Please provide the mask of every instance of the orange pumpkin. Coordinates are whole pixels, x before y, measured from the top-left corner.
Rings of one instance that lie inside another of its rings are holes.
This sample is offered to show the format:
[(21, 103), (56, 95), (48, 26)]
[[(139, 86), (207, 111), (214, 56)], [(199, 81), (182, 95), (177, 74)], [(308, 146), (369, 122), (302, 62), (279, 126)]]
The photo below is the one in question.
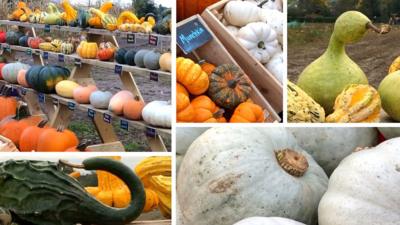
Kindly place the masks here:
[(10, 116), (14, 116), (16, 115), (18, 103), (16, 98), (15, 97), (1, 96), (0, 99), (0, 105), (2, 108), (0, 111), (0, 120), (4, 119), (6, 117)]
[(10, 119), (11, 120), (5, 119), (8, 121), (2, 125), (0, 129), (0, 135), (1, 135), (9, 139), (17, 146), (19, 146), (20, 139), (21, 135), (25, 129), (31, 126), (36, 126), (42, 119), (41, 117), (33, 116), (32, 117), (28, 117), (20, 120)]
[(85, 87), (84, 86), (80, 86), (74, 89), (73, 92), (73, 97), (75, 101), (81, 104), (89, 104), (90, 102), (90, 96), (93, 92), (97, 90), (97, 87), (94, 85), (89, 85)]
[(29, 86), (26, 80), (26, 74), (27, 70), (23, 69), (19, 70), (19, 71), (17, 75), (17, 80), (18, 84), (19, 84), (24, 87), (27, 87), (28, 89)]
[(212, 64), (207, 62), (204, 60), (200, 61), (199, 63), (203, 71), (205, 72), (210, 76), (216, 67), (216, 66)]
[(189, 95), (185, 88), (181, 84), (177, 83), (176, 90), (176, 100), (177, 120), (179, 122), (192, 122), (193, 118), (195, 117), (194, 110), (193, 106), (190, 104), (190, 100)]
[(140, 120), (141, 118), (142, 111), (145, 105), (145, 103), (137, 96), (136, 95), (134, 99), (127, 100), (123, 105), (123, 114), (125, 118), (132, 120)]
[(71, 131), (60, 126), (58, 129), (51, 128), (44, 131), (39, 137), (38, 142), (37, 151), (42, 152), (63, 152), (70, 148), (78, 146), (79, 142), (79, 141), (76, 135)]
[(224, 110), (219, 108), (208, 96), (202, 95), (203, 96), (199, 96), (192, 100), (191, 105), (193, 106), (194, 110), (195, 117), (193, 118), (193, 122), (226, 122), (226, 120), (223, 116), (224, 112)]
[(45, 130), (50, 128), (45, 126), (47, 122), (47, 120), (43, 120), (36, 126), (31, 126), (25, 129), (21, 134), (19, 148), (21, 152), (30, 152), (36, 150), (37, 148), (38, 141), (39, 137), (43, 132)]
[(190, 17), (197, 14), (201, 14), (207, 7), (221, 0), (177, 0), (177, 21), (180, 21)]
[(99, 44), (99, 49), (97, 52), (97, 58), (102, 61), (109, 61), (109, 60), (114, 58), (114, 54), (116, 50), (116, 47), (110, 42), (103, 42)]
[(180, 57), (176, 58), (176, 77), (177, 81), (185, 87), (188, 92), (194, 95), (200, 95), (207, 91), (209, 87), (209, 80), (208, 76), (201, 68), (199, 64), (194, 63), (191, 59)]
[(265, 121), (265, 118), (264, 111), (259, 105), (249, 102), (245, 102), (240, 104), (239, 104), (237, 108), (235, 110), (230, 120), (230, 122), (235, 123), (254, 123), (256, 122), (261, 123)]

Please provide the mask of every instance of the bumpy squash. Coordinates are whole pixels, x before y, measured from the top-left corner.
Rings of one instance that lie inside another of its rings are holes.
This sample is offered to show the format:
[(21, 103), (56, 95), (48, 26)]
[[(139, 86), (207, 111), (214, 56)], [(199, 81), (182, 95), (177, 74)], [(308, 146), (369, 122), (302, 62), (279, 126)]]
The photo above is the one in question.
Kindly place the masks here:
[(117, 24), (120, 25), (126, 23), (140, 23), (139, 19), (137, 17), (133, 12), (129, 11), (124, 11), (122, 12), (121, 12), (117, 20)]
[(319, 123), (325, 121), (325, 113), (324, 109), (309, 96), (302, 90), (297, 86), (291, 82), (287, 80), (287, 91), (288, 95), (287, 110), (287, 118), (288, 122), (295, 123), (302, 122)]
[(64, 20), (65, 21), (67, 25), (74, 26), (76, 26), (78, 18), (78, 11), (72, 7), (72, 6), (69, 1), (70, 0), (62, 0), (61, 5), (65, 12), (61, 13), (60, 18)]
[(155, 191), (159, 199), (159, 208), (163, 216), (167, 218), (171, 218), (171, 205), (172, 199), (171, 201), (172, 185), (172, 178), (173, 177), (169, 176), (157, 175), (159, 176), (152, 176), (149, 181), (151, 189)]
[[(92, 15), (88, 22), (91, 27), (98, 28), (103, 28), (103, 26), (101, 22), (101, 18), (100, 17), (96, 15)], [(100, 8), (100, 11), (104, 13), (108, 13), (108, 11), (112, 9), (113, 5), (113, 3), (111, 2), (104, 2)]]
[(116, 30), (118, 26), (117, 25), (117, 19), (113, 16), (110, 14), (105, 13), (100, 10), (94, 8), (90, 8), (89, 11), (91, 13), (94, 15), (98, 16), (101, 20), (102, 26), (106, 29), (112, 31)]
[(77, 52), (80, 57), (88, 59), (95, 59), (97, 56), (98, 47), (96, 42), (92, 42), (82, 41), (77, 48)]
[(322, 169), (309, 154), (300, 148), (292, 135), (283, 128), (220, 127), (208, 129), (191, 144), (182, 162), (177, 179), (177, 192), (178, 200), (183, 216), (183, 224), (209, 225), (211, 224), (230, 225), (250, 215), (286, 217), (310, 225), (315, 225), (317, 221), (317, 210), (320, 199), (326, 190), (328, 183), (328, 178)]
[(398, 57), (394, 60), (390, 66), (388, 74), (394, 73), (395, 72), (399, 70), (400, 70), (400, 56)]
[(70, 38), (67, 42), (63, 42), (60, 47), (60, 52), (64, 54), (70, 54), (74, 53), (75, 47)]
[(375, 122), (379, 122), (380, 119), (381, 103), (380, 97), (378, 93), (372, 86), (366, 85), (361, 85), (353, 84), (346, 88), (336, 99), (334, 109), (335, 110), (333, 114), (329, 115), (326, 119), (327, 122), (336, 122), (340, 123), (357, 122), (364, 122), (368, 123)]
[(26, 22), (28, 20), (29, 16), (32, 12), (31, 11), (25, 2), (19, 1), (15, 10), (9, 15), (8, 14), (8, 19), (11, 20), (17, 20), (22, 22)]
[(55, 87), (56, 93), (61, 96), (67, 98), (73, 98), (73, 95), (74, 89), (79, 87), (81, 86), (77, 83), (73, 81), (69, 80), (65, 80), (58, 82)]
[(233, 109), (241, 103), (246, 101), (249, 98), (251, 90), (250, 81), (246, 75), (242, 72), (238, 66), (231, 64), (225, 64), (217, 67), (213, 72), (210, 77), (210, 84), (208, 94), (215, 103), (220, 106), (227, 109)]
[(216, 122), (226, 122), (226, 120), (224, 117), (224, 110), (219, 108), (209, 97), (205, 95), (201, 95), (192, 100), (191, 105), (193, 107), (194, 111), (194, 117), (192, 121), (193, 122), (218, 123)]
[[(34, 224), (46, 224), (50, 225), (73, 224), (102, 224), (107, 225), (126, 224), (136, 219), (141, 213), (143, 209), (145, 200), (145, 193), (142, 185), (140, 181), (130, 168), (119, 162), (114, 160), (103, 158), (90, 158), (83, 161), (80, 167), (86, 170), (102, 170), (111, 173), (121, 179), (127, 186), (130, 192), (131, 202), (125, 209), (115, 209), (104, 205), (90, 196), (76, 179), (71, 177), (60, 169), (66, 164), (69, 166), (75, 166), (65, 162), (56, 163), (44, 161), (19, 161), (9, 160), (0, 164), (0, 182), (2, 183), (0, 194), (0, 205), (5, 209), (10, 211), (24, 221)], [(14, 199), (17, 193), (29, 193), (19, 197), (18, 203), (14, 200), (10, 201), (10, 196)], [(39, 205), (43, 206), (45, 200), (47, 207), (36, 207)], [(69, 212), (67, 215), (63, 212)]]
[(61, 18), (61, 14), (59, 10), (55, 4), (51, 2), (49, 3), (48, 4), (47, 11), (46, 11), (47, 13), (43, 19), (43, 21), (45, 24), (54, 25), (59, 25), (63, 23), (63, 21)]
[(385, 77), (381, 82), (378, 89), (381, 100), (382, 106), (385, 111), (392, 119), (396, 121), (400, 121), (400, 103), (399, 105), (400, 99), (399, 91), (400, 79), (400, 71), (396, 71), (396, 72), (390, 74)]
[(209, 84), (209, 79), (207, 74), (201, 69), (200, 65), (194, 63), (191, 59), (180, 57), (176, 58), (176, 65), (177, 81), (183, 85), (191, 94), (196, 95), (200, 95), (207, 91)]
[(176, 84), (176, 104), (177, 122), (192, 122), (195, 116), (194, 108), (193, 107), (190, 103), (190, 99), (189, 94), (185, 88), (181, 84), (177, 83)]
[(265, 113), (261, 106), (258, 105), (250, 102), (244, 102), (240, 104), (239, 104), (235, 110), (231, 118), (230, 117), (230, 122), (235, 123), (261, 123), (265, 121)]

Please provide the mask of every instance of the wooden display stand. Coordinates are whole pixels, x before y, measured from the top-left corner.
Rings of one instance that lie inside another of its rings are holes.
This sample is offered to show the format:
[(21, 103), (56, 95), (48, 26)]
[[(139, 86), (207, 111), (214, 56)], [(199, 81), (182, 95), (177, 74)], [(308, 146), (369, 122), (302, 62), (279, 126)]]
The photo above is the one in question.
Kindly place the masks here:
[[(149, 145), (152, 151), (167, 151), (166, 147), (160, 135), (162, 132), (170, 137), (171, 133), (170, 129), (166, 129), (153, 127), (147, 124), (143, 121), (131, 121), (113, 114), (106, 110), (99, 110), (94, 108), (89, 105), (79, 104), (71, 99), (66, 99), (54, 94), (49, 95), (40, 93), (28, 88), (24, 88), (18, 85), (10, 84), (4, 81), (0, 81), (4, 85), (8, 85), (12, 87), (18, 89), (23, 99), (28, 105), (31, 115), (43, 114), (41, 107), (41, 103), (43, 104), (51, 126), (56, 127), (60, 125), (67, 127), (75, 110), (79, 110), (86, 111), (94, 124), (99, 135), (104, 145), (89, 146), (88, 151), (125, 151), (123, 146), (114, 131), (112, 120), (119, 120), (121, 125), (127, 129), (131, 126), (142, 129), (146, 134)], [(123, 65), (119, 65), (113, 62), (104, 62), (92, 59), (82, 59), (75, 54), (71, 55), (66, 55), (18, 46), (10, 46), (6, 44), (1, 44), (0, 49), (3, 49), (6, 57), (12, 60), (15, 59), (15, 51), (26, 52), (30, 52), (33, 58), (35, 64), (45, 65), (47, 57), (51, 55), (73, 59), (75, 62), (69, 79), (74, 81), (82, 85), (95, 84), (95, 80), (91, 76), (91, 71), (94, 65), (105, 68), (114, 69), (118, 67), (121, 72), (119, 74), (125, 90), (129, 90), (136, 96), (143, 100), (143, 98), (134, 78), (134, 72), (143, 72), (165, 76), (171, 79), (171, 74), (167, 72), (149, 70), (132, 66)], [(105, 30), (93, 29), (83, 29), (75, 27), (50, 26), (41, 24), (33, 24), (14, 21), (0, 20), (0, 25), (15, 25), (30, 29), (34, 37), (36, 37), (36, 29), (47, 29), (48, 31), (55, 30), (71, 32), (82, 32), (87, 34), (87, 41), (92, 42), (109, 41), (119, 48), (116, 36), (125, 35), (130, 34), (125, 32), (110, 32)], [(158, 40), (167, 36), (146, 35), (150, 38), (155, 36)]]
[[(182, 21), (177, 24), (178, 27), (195, 19), (198, 19), (209, 32), (212, 35), (213, 39), (202, 46), (198, 48), (190, 54), (186, 56), (194, 60), (194, 61), (205, 60), (212, 63), (217, 65), (226, 64), (232, 64), (237, 65), (241, 67), (232, 57), (220, 41), (218, 37), (212, 32), (202, 18), (198, 15), (195, 15)], [(251, 87), (252, 85), (252, 90), (250, 98), (254, 102), (259, 105), (266, 110), (266, 118), (265, 122), (278, 122), (282, 120), (254, 84), (254, 80), (252, 80)], [(279, 96), (275, 96), (275, 98), (279, 98)]]
[(226, 48), (231, 55), (250, 78), (275, 110), (278, 113), (282, 112), (283, 108), (283, 88), (279, 81), (256, 59), (251, 55), (249, 51), (240, 44), (237, 40), (226, 28), (219, 19), (215, 16), (214, 12), (223, 13), (224, 5), (231, 0), (223, 0), (210, 6), (203, 12), (201, 16), (213, 32)]

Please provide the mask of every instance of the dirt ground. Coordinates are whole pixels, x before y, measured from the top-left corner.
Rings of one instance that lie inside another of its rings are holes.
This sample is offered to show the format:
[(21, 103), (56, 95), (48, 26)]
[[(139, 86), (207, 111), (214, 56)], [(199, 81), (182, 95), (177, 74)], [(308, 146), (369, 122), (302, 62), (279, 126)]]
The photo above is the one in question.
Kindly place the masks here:
[[(392, 27), (392, 31), (388, 34), (384, 35), (379, 35), (371, 31), (369, 31), (361, 41), (355, 44), (349, 45), (347, 48), (347, 53), (363, 70), (367, 76), (370, 82), (370, 84), (377, 88), (380, 82), (387, 74), (388, 69), (390, 65), (397, 56), (400, 56), (400, 26)], [(305, 67), (322, 54), (325, 50), (328, 44), (333, 25), (334, 24), (304, 24), (297, 28), (288, 28), (288, 79), (296, 82), (298, 77)]]

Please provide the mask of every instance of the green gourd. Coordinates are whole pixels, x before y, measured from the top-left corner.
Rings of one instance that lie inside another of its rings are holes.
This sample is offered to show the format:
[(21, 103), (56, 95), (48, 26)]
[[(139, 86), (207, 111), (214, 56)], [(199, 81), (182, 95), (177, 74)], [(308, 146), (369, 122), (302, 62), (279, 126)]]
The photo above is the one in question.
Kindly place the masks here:
[(305, 68), (299, 78), (297, 85), (324, 108), (327, 114), (332, 113), (335, 100), (338, 95), (342, 92), (344, 88), (351, 84), (368, 84), (367, 77), (358, 65), (347, 56), (345, 49), (345, 45), (357, 42), (362, 38), (369, 28), (377, 32), (382, 33), (379, 28), (375, 27), (367, 17), (361, 13), (356, 11), (349, 11), (342, 14), (336, 21), (329, 45), (325, 53)]
[(396, 71), (396, 72), (390, 74), (385, 77), (381, 82), (378, 89), (379, 94), (381, 98), (382, 107), (385, 111), (392, 119), (396, 121), (400, 121), (400, 103), (399, 105), (400, 97), (399, 93), (400, 81), (400, 71)]
[(26, 72), (26, 76), (27, 84), (35, 90), (44, 93), (52, 93), (55, 91), (55, 87), (58, 82), (68, 79), (70, 75), (70, 71), (66, 68), (58, 66), (33, 66)]
[(78, 11), (78, 26), (82, 28), (86, 28), (89, 27), (89, 23), (88, 22), (91, 16), (90, 16), (89, 12), (85, 10), (82, 8), (81, 7)]
[(50, 25), (64, 25), (63, 21), (61, 18), (61, 14), (59, 10), (55, 4), (50, 2), (48, 5), (47, 9), (47, 13), (45, 17), (44, 18), (44, 23)]
[[(120, 162), (111, 159), (103, 158), (90, 158), (83, 161), (81, 165), (72, 165), (63, 161), (56, 163), (46, 161), (10, 160), (0, 163), (0, 205), (3, 209), (0, 216), (7, 215), (7, 210), (23, 224), (58, 225), (91, 224), (116, 225), (126, 224), (137, 218), (141, 213), (144, 207), (145, 201), (145, 194), (143, 186), (139, 178), (135, 175), (131, 169)], [(131, 195), (131, 202), (126, 209), (118, 209), (106, 206), (91, 196), (77, 180), (64, 173), (62, 169), (65, 166), (81, 168), (87, 170), (103, 170), (111, 173), (120, 178), (129, 188)]]

